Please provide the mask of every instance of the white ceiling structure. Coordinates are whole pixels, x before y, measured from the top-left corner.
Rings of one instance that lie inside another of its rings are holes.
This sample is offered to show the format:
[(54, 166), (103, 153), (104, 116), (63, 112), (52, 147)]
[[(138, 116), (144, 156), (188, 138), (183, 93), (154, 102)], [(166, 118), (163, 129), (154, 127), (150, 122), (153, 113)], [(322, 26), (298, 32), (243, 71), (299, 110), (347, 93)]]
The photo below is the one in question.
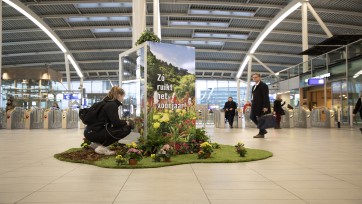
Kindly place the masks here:
[[(160, 0), (160, 6), (162, 42), (192, 46), (196, 48), (196, 78), (234, 79), (246, 54), (255, 40), (265, 27), (291, 0)], [(118, 80), (118, 54), (132, 47), (132, 0), (80, 0), (76, 1), (66, 0), (20, 0), (23, 4), (42, 20), (59, 38), (78, 64), (84, 76), (84, 80), (105, 79)], [(2, 61), (2, 68), (18, 68), (49, 67), (65, 74), (65, 65), (64, 54), (54, 42), (36, 25), (25, 16), (7, 4), (3, 2), (3, 28)], [(291, 66), (302, 62), (302, 56), (297, 54), (302, 52), (302, 35), (301, 12), (300, 8), (292, 13), (269, 34), (253, 54), (274, 72), (277, 72)], [(333, 35), (350, 34), (362, 34), (362, 11), (361, 0), (342, 1), (338, 0), (310, 0), (311, 4)], [(310, 47), (328, 38), (314, 17), (309, 12), (308, 17), (309, 43)], [(147, 27), (152, 30), (152, 17), (153, 9), (152, 0), (147, 0)], [(253, 62), (252, 71), (270, 74), (263, 66)], [(80, 80), (75, 70), (71, 68), (71, 74), (72, 80)], [(246, 69), (241, 77), (246, 78)]]

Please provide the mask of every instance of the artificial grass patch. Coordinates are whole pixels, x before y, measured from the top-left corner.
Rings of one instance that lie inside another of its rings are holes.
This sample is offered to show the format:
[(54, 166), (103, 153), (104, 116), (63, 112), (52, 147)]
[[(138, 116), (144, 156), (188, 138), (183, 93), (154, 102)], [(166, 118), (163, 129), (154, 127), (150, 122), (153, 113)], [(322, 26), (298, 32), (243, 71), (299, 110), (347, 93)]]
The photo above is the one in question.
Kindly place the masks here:
[(198, 159), (198, 155), (196, 153), (192, 154), (185, 154), (173, 156), (171, 159), (171, 162), (153, 162), (150, 157), (144, 157), (142, 161), (138, 162), (138, 165), (131, 166), (127, 164), (125, 165), (118, 165), (115, 160), (115, 156), (111, 156), (97, 155), (92, 149), (73, 148), (61, 153), (54, 155), (54, 157), (60, 160), (65, 161), (79, 163), (91, 164), (97, 166), (107, 168), (154, 168), (184, 164), (195, 163), (233, 163), (253, 161), (265, 159), (274, 155), (271, 152), (263, 150), (255, 149), (247, 149), (247, 153), (245, 157), (240, 157), (240, 155), (235, 151), (235, 147), (230, 145), (220, 145), (221, 149), (215, 149), (210, 158), (206, 159)]

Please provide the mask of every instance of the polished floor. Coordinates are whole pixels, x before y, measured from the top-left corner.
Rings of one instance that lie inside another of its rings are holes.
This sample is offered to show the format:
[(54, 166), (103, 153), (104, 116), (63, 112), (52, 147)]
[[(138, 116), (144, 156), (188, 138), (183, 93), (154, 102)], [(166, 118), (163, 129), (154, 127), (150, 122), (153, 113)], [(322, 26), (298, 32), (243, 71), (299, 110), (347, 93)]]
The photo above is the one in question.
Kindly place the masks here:
[[(54, 154), (69, 148), (79, 146), (82, 138), (82, 130), (0, 130), (0, 203), (47, 203), (122, 204), (140, 203), (145, 204), (186, 204), (190, 203), (201, 204), (207, 203), (220, 204), (240, 203), (245, 204), (301, 204), (305, 203), (318, 204), (362, 204), (362, 135), (357, 128), (325, 129), (319, 128), (270, 130), (265, 139), (253, 139), (252, 136), (256, 134), (256, 129), (215, 129), (210, 127), (206, 129), (213, 140), (220, 143), (233, 145), (242, 140), (247, 147), (264, 149), (274, 152), (274, 157), (265, 160), (245, 163), (229, 164), (194, 164), (152, 169), (125, 170), (121, 169), (108, 169), (87, 165), (62, 162), (53, 158)], [(126, 140), (131, 141), (134, 137), (130, 137)]]

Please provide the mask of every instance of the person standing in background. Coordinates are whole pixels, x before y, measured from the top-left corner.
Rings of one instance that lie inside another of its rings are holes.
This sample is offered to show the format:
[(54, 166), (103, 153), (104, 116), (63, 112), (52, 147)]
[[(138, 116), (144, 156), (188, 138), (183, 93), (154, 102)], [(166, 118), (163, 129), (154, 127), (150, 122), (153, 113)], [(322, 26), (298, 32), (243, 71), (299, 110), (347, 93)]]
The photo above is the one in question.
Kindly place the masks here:
[(233, 124), (235, 113), (235, 111), (237, 107), (235, 102), (234, 102), (232, 97), (229, 97), (227, 102), (225, 104), (223, 109), (225, 110), (225, 115), (227, 115), (227, 119), (229, 123), (230, 128), (233, 128)]
[[(355, 115), (359, 112), (361, 118), (362, 120), (362, 93), (356, 103), (355, 107), (353, 111), (353, 115), (355, 118)], [(362, 128), (360, 128), (361, 133), (362, 135)]]
[[(270, 106), (269, 91), (268, 87), (265, 83), (261, 81), (261, 75), (258, 73), (253, 73), (252, 78), (255, 83), (255, 84), (252, 88), (252, 102), (250, 118), (256, 125), (258, 125), (258, 121), (257, 117), (261, 117), (263, 114), (267, 114), (271, 112), (270, 110)], [(259, 133), (253, 138), (264, 138), (265, 134), (268, 132), (264, 129), (259, 129)]]
[(276, 100), (274, 102), (274, 112), (276, 116), (276, 125), (275, 129), (281, 129), (280, 125), (281, 119), (281, 115), (284, 115), (285, 113), (283, 109), (282, 110), (282, 106), (286, 105), (285, 104), (285, 100), (283, 104), (282, 102), (281, 95), (277, 95)]

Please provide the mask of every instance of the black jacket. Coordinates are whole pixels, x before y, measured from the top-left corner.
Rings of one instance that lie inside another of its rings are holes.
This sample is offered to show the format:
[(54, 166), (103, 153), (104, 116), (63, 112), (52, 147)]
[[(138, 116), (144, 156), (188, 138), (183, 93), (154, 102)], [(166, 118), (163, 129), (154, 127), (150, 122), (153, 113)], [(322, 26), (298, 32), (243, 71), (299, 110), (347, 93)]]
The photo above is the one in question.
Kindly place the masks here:
[[(227, 114), (235, 114), (235, 111), (237, 107), (235, 102), (233, 101), (229, 102), (228, 100), (225, 104), (223, 109), (225, 110)], [(231, 108), (234, 110), (230, 111), (231, 110), (227, 111), (226, 110), (226, 109), (230, 109)]]
[(357, 102), (353, 111), (353, 114), (357, 114), (359, 111), (361, 119), (362, 119), (362, 100), (361, 102), (362, 98), (361, 96), (357, 101)]
[(118, 107), (122, 105), (118, 100), (110, 100), (106, 96), (106, 98), (102, 100), (106, 102), (103, 106), (97, 118), (98, 122), (89, 126), (89, 128), (97, 130), (102, 128), (105, 127), (105, 124), (108, 123), (108, 125), (116, 128), (119, 127), (127, 126), (127, 124), (125, 120), (120, 120), (118, 112)]
[(281, 101), (282, 100), (275, 100), (274, 103), (274, 112), (279, 113), (279, 114), (283, 112), (282, 106), (286, 105), (285, 104), (285, 100), (282, 104)]
[[(255, 84), (252, 88), (252, 107), (251, 109), (254, 115), (259, 117), (263, 114), (270, 113), (270, 108), (269, 91), (268, 86), (263, 82), (261, 80), (254, 90)], [(267, 108), (269, 110), (265, 113), (263, 113), (263, 108)]]

